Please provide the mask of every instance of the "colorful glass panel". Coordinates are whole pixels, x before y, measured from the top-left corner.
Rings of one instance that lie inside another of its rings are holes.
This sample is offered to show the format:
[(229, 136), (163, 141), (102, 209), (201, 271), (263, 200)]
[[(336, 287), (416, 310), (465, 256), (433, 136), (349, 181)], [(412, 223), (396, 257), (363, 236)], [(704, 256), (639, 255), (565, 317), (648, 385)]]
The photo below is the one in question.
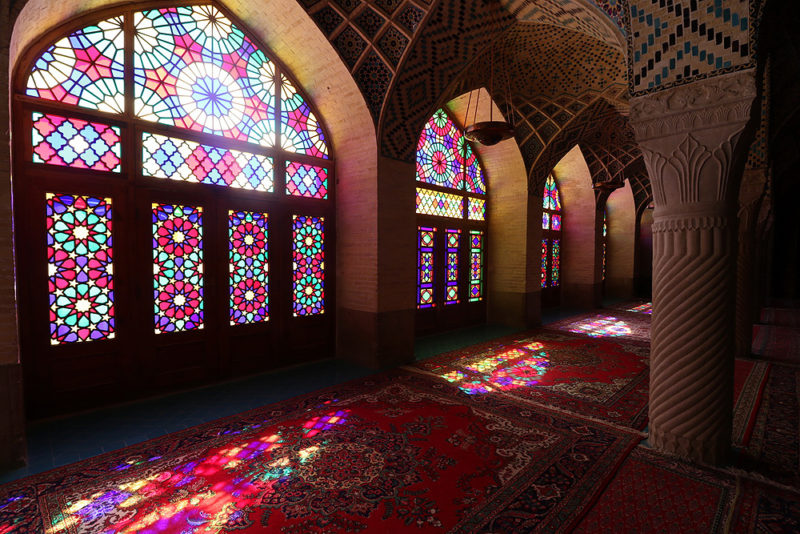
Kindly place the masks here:
[(546, 212), (543, 212), (542, 217), (542, 229), (547, 230), (550, 228), (550, 214)]
[(121, 154), (120, 129), (109, 125), (56, 115), (32, 112), (32, 162), (103, 171), (120, 172), (120, 158)]
[(49, 272), (50, 338), (51, 345), (115, 338), (114, 309), (112, 227), (111, 198), (47, 193), (46, 199), (48, 268)]
[(482, 221), (486, 220), (485, 219), (486, 208), (484, 199), (477, 199), (470, 197), (468, 199), (468, 219), (473, 220)]
[(551, 286), (555, 287), (559, 286), (560, 266), (560, 239), (554, 239), (552, 245), (552, 261), (550, 277), (551, 281)]
[(328, 151), (322, 127), (307, 103), (297, 91), (293, 85), (285, 76), (281, 75), (281, 147), (286, 150), (315, 157), (328, 158)]
[(244, 189), (248, 190), (269, 192), (273, 190), (273, 163), (272, 158), (256, 154), (230, 149), (219, 148), (186, 140), (144, 132), (142, 136), (142, 173), (146, 176)]
[(429, 227), (418, 227), (418, 253), (417, 308), (427, 308), (435, 306), (434, 297), (434, 248), (436, 229)]
[(275, 66), (236, 25), (212, 5), (194, 5), (143, 11), (134, 14), (134, 113), (141, 119), (268, 146), (275, 146)]
[(416, 213), (423, 215), (430, 215), (455, 218), (463, 218), (463, 210), (464, 198), (458, 195), (429, 190), (422, 188), (417, 188), (416, 197)]
[(268, 214), (245, 211), (229, 211), (229, 261), (230, 325), (264, 322), (268, 320), (268, 276), (269, 272), (268, 257)]
[(607, 244), (603, 242), (602, 247), (602, 280), (605, 280), (606, 276), (606, 262)]
[(541, 287), (543, 288), (547, 287), (548, 275), (548, 259), (549, 241), (546, 239), (542, 239), (541, 248)]
[(485, 194), (486, 190), (483, 171), (471, 144), (462, 134), (457, 140), (457, 146), (456, 159), (460, 166), (458, 179), (457, 181), (462, 184), (464, 189), (468, 192), (480, 194)]
[(123, 16), (118, 16), (81, 29), (59, 40), (47, 49), (35, 62), (27, 82), (26, 95), (113, 113), (122, 113), (124, 109), (124, 45)]
[(461, 230), (457, 229), (446, 229), (446, 272), (445, 303), (446, 305), (459, 303), (458, 281), (459, 261), (459, 247)]
[(155, 334), (203, 329), (203, 261), (202, 208), (190, 206), (159, 204), (153, 204), (153, 249), (154, 271)]
[(553, 213), (552, 216), (552, 222), (551, 229), (554, 231), (560, 231), (561, 229), (561, 215), (557, 214), (558, 213)]
[(443, 109), (439, 109), (434, 113), (425, 126), (418, 142), (416, 164), (417, 162), (417, 181), (457, 189), (462, 189), (461, 175), (462, 167), (457, 158), (457, 144), (462, 135)]
[(544, 189), (543, 202), (543, 208), (548, 210), (559, 211), (561, 210), (560, 196), (558, 190), (555, 180), (552, 174), (548, 176)]
[(286, 193), (290, 195), (326, 199), (328, 196), (328, 174), (326, 168), (294, 162), (287, 162), (286, 173)]
[(470, 302), (475, 302), (483, 299), (483, 239), (484, 235), (483, 231), (472, 230), (470, 233), (470, 262), (471, 266), (470, 273), (470, 293), (469, 298)]
[(324, 287), (325, 274), (324, 251), (324, 217), (299, 216), (294, 215), (292, 236), (293, 246), (293, 312), (295, 317), (322, 314), (325, 310)]

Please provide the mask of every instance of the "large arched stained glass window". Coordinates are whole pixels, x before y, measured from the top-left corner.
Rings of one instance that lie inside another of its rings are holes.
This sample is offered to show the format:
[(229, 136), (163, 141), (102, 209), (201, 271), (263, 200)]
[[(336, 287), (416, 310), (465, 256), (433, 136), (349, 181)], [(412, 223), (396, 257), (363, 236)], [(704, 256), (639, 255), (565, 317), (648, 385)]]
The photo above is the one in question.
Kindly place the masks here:
[[(26, 303), (20, 307), (29, 320), (24, 345), (35, 354), (30, 359), (49, 359), (65, 346), (103, 346), (86, 352), (133, 356), (131, 350), (162, 355), (165, 365), (181, 350), (198, 353), (171, 366), (172, 376), (184, 368), (204, 367), (205, 376), (215, 376), (220, 364), (211, 352), (243, 359), (242, 347), (257, 347), (261, 360), (277, 339), (330, 340), (330, 293), (326, 289), (333, 273), (324, 268), (333, 256), (326, 239), (333, 224), (332, 160), (323, 127), (311, 105), (276, 58), (222, 8), (210, 3), (137, 9), (134, 3), (98, 14), (96, 23), (82, 24), (43, 46), (15, 75), (15, 173), (16, 213), (27, 214), (15, 224)], [(314, 337), (302, 329), (327, 333)]]
[(561, 199), (555, 179), (551, 173), (545, 183), (543, 194), (543, 204), (542, 227), (543, 231), (541, 255), (541, 288), (554, 288), (560, 286), (560, 264), (562, 217)]
[(461, 129), (444, 109), (438, 109), (424, 126), (417, 147), (416, 172), (416, 212), (418, 216), (418, 250), (417, 305), (419, 309), (457, 309), (457, 304), (481, 302), (484, 298), (484, 264), (486, 224), (486, 182), (480, 162), (472, 144), (465, 138)]

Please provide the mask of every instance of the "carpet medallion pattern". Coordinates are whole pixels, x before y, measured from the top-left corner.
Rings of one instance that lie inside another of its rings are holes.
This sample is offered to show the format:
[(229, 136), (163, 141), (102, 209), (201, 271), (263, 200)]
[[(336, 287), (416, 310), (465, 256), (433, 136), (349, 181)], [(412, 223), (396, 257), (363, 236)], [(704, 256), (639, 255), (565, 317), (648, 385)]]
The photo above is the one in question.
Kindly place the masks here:
[(202, 532), (275, 531), (294, 533), (317, 532), (403, 531), (506, 532), (563, 531), (569, 529), (596, 498), (615, 469), (640, 438), (636, 434), (541, 409), (531, 411), (513, 399), (484, 397), (479, 401), (428, 376), (399, 371), (360, 380), (183, 431), (0, 487), (0, 533), (33, 532), (83, 534), (140, 532), (193, 534)]

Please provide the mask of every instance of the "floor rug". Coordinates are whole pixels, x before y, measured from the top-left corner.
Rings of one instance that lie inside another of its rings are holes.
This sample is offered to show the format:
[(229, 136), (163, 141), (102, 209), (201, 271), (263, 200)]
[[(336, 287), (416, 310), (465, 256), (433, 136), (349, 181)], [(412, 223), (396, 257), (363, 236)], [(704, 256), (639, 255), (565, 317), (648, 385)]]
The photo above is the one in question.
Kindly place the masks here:
[(217, 421), (14, 482), (0, 487), (0, 533), (34, 532), (82, 534), (240, 532), (388, 532), (423, 531), (568, 532), (596, 498), (640, 437), (636, 434), (546, 410), (533, 410), (509, 398), (469, 396), (425, 375), (397, 371), (363, 379)]
[(632, 300), (609, 306), (609, 309), (623, 311), (646, 314), (647, 315), (652, 315), (652, 302), (641, 300)]
[(564, 331), (596, 338), (614, 338), (645, 341), (650, 342), (651, 316), (647, 314), (617, 310), (606, 310), (601, 312), (596, 311), (571, 317), (566, 319), (545, 325), (544, 328)]
[(760, 407), (763, 393), (767, 380), (770, 364), (763, 362), (758, 362), (736, 359), (734, 370), (734, 396), (735, 400), (732, 439), (732, 445), (739, 447), (746, 446), (750, 439), (755, 423), (757, 414)]
[(766, 387), (751, 438), (744, 449), (740, 451), (736, 460), (737, 467), (749, 471), (758, 473), (786, 485), (800, 488), (800, 371), (795, 368), (773, 364), (769, 373)]
[(601, 339), (550, 330), (537, 330), (452, 352), (416, 363), (411, 369), (437, 376), (468, 395), (474, 396), (493, 395), (518, 399), (641, 430), (646, 426), (649, 380), (649, 344), (619, 339)]
[(795, 328), (800, 328), (800, 309), (781, 308), (770, 307), (761, 309), (760, 322), (766, 324), (784, 326)]
[(731, 533), (744, 534), (779, 533), (794, 534), (800, 531), (800, 493), (778, 488), (755, 481), (745, 480), (740, 483), (739, 495), (733, 515), (734, 519), (731, 526)]
[(767, 360), (783, 363), (794, 364), (800, 364), (800, 329), (783, 326), (764, 325), (758, 324), (753, 326), (753, 341), (752, 350), (753, 354)]
[(582, 534), (615, 532), (634, 533), (697, 533), (726, 532), (726, 524), (730, 518), (736, 495), (736, 482), (733, 477), (721, 475), (669, 459), (643, 447), (639, 447), (630, 454), (600, 497), (574, 531)]

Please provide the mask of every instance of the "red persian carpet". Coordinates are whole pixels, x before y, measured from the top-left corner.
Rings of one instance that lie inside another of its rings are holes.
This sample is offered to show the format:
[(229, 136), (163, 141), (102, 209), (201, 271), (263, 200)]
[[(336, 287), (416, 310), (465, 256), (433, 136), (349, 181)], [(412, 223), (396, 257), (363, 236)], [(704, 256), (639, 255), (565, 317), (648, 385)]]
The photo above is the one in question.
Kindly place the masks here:
[(542, 405), (639, 429), (646, 427), (649, 378), (649, 344), (618, 339), (587, 338), (583, 336), (555, 331), (539, 330), (455, 351), (416, 363), (412, 369), (432, 374), (452, 384), (468, 395), (475, 397), (489, 395), (507, 397), (537, 405)]
[(465, 532), (568, 532), (596, 499), (616, 469), (640, 438), (637, 434), (542, 409), (533, 410), (511, 398), (470, 396), (436, 379), (418, 374), (394, 372), (363, 379), (210, 423), (11, 483), (0, 487), (0, 533), (95, 534), (139, 533), (273, 532), (300, 533), (436, 531)]
[(784, 308), (768, 307), (761, 310), (760, 318), (760, 322), (764, 324), (786, 326), (796, 328), (800, 328), (800, 309)]
[(770, 364), (763, 362), (757, 362), (736, 359), (734, 370), (734, 410), (732, 440), (733, 446), (742, 447), (747, 445), (751, 437), (767, 380)]
[(575, 316), (556, 322), (548, 324), (543, 328), (564, 331), (596, 338), (611, 338), (646, 341), (650, 342), (651, 315), (641, 313), (618, 310), (602, 310)]
[(733, 513), (734, 520), (731, 526), (731, 532), (748, 534), (765, 533), (775, 534), (779, 533), (794, 534), (800, 531), (800, 493), (777, 488), (749, 480), (741, 482), (740, 489), (741, 495), (737, 501), (736, 507)]
[(727, 532), (726, 523), (730, 520), (736, 494), (736, 482), (734, 478), (711, 472), (660, 456), (648, 449), (639, 447), (630, 454), (599, 499), (575, 530), (576, 533), (692, 533)]
[(765, 359), (782, 363), (795, 364), (800, 364), (800, 329), (783, 326), (763, 325), (754, 325), (753, 330), (753, 341), (752, 350), (753, 354)]

